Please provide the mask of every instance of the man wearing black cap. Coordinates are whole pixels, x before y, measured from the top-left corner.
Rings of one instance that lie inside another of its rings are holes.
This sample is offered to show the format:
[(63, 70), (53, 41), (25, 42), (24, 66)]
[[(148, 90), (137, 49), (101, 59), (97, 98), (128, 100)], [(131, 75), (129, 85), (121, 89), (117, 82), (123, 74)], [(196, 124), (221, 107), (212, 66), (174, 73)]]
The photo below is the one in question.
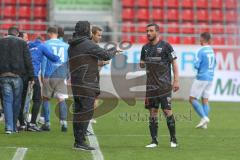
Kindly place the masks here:
[(74, 101), (73, 122), (73, 128), (75, 140), (74, 147), (75, 149), (88, 150), (94, 150), (94, 148), (89, 146), (86, 144), (85, 133), (87, 129), (90, 120), (92, 119), (94, 111), (94, 102), (96, 97), (100, 94), (100, 90), (98, 78), (97, 78), (99, 73), (98, 68), (98, 60), (102, 60), (106, 61), (112, 58), (119, 52), (116, 48), (112, 48), (108, 50), (102, 49), (96, 44), (90, 40), (91, 35), (90, 23), (87, 21), (78, 21), (75, 27), (75, 32), (73, 35), (73, 39), (69, 41), (70, 46), (68, 51), (69, 55), (69, 63), (71, 78), (72, 89)]

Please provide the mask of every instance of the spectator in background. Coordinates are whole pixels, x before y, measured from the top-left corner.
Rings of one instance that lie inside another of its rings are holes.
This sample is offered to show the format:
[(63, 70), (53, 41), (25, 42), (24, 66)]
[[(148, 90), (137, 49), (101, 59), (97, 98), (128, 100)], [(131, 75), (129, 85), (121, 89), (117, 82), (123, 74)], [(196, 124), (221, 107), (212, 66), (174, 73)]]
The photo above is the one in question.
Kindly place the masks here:
[(0, 39), (0, 49), (1, 47), (0, 54), (0, 90), (2, 95), (3, 105), (5, 117), (5, 133), (10, 134), (17, 131), (17, 120), (19, 112), (21, 105), (21, 99), (23, 84), (22, 77), (25, 76), (29, 77), (28, 81), (33, 84), (33, 79), (34, 75), (31, 57), (27, 45), (25, 41), (17, 37), (19, 33), (18, 27), (10, 27), (8, 30), (8, 36)]

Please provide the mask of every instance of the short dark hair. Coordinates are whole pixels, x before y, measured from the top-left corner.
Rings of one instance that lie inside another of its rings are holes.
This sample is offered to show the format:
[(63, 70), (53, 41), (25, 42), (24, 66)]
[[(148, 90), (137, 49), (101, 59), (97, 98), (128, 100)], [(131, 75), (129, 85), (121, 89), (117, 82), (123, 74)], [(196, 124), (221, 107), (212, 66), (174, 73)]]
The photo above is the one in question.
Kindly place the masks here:
[(211, 36), (210, 33), (206, 32), (202, 32), (204, 33), (201, 33), (200, 37), (201, 35), (201, 39), (202, 38), (207, 42), (209, 42), (211, 40)]
[(148, 24), (147, 27), (147, 28), (150, 27), (154, 26), (156, 31), (159, 31), (159, 27), (160, 29), (159, 25), (158, 25), (155, 23), (150, 23), (152, 24)]
[(103, 29), (101, 27), (97, 26), (92, 26), (92, 33), (95, 34), (98, 32), (96, 31), (103, 31)]
[(58, 28), (56, 27), (49, 27), (47, 31), (47, 33), (51, 33), (58, 34)]
[(58, 38), (63, 38), (64, 36), (64, 31), (63, 27), (57, 26), (58, 34)]
[(25, 33), (27, 32), (21, 31), (20, 30), (18, 37), (23, 38)]
[(17, 26), (13, 26), (8, 29), (8, 34), (11, 35), (17, 36), (19, 34), (19, 30)]

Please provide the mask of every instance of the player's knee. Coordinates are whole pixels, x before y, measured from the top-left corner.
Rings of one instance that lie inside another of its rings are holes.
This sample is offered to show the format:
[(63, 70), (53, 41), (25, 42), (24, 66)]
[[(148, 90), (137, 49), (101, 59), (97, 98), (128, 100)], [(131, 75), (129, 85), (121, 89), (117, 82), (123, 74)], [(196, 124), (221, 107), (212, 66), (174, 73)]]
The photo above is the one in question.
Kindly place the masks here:
[(193, 97), (189, 97), (189, 102), (192, 103), (194, 99), (195, 101), (195, 98)]
[(167, 116), (168, 117), (172, 115), (173, 114), (172, 111), (173, 110), (165, 109), (163, 111), (166, 117)]

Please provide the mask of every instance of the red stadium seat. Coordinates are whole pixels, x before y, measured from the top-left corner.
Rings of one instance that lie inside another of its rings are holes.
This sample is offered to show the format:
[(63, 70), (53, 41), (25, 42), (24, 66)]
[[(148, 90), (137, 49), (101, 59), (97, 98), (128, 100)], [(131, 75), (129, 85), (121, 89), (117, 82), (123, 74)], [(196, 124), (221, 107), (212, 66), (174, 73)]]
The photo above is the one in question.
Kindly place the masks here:
[(163, 8), (164, 6), (164, 0), (152, 0), (152, 6), (158, 8)]
[(137, 42), (141, 44), (145, 44), (149, 41), (148, 40), (146, 35), (145, 35), (138, 36), (138, 40), (137, 38), (138, 41)]
[(135, 5), (139, 7), (149, 7), (149, 0), (138, 0), (134, 2), (136, 2), (136, 4)]
[(136, 18), (139, 20), (149, 20), (149, 10), (147, 9), (140, 8), (142, 9), (138, 9), (136, 13)]
[(22, 30), (31, 30), (31, 24), (29, 20), (25, 19), (22, 19), (18, 21), (19, 25), (19, 29)]
[(208, 0), (197, 0), (196, 4), (197, 8), (202, 8), (207, 9), (208, 7)]
[(35, 24), (33, 25), (33, 29), (36, 30), (41, 31), (45, 31), (47, 27), (46, 26), (45, 22), (40, 19), (34, 20)]
[(35, 6), (33, 13), (34, 11), (34, 17), (35, 19), (38, 18), (46, 19), (47, 17), (47, 11), (45, 7), (37, 6), (36, 8)]
[(208, 19), (208, 11), (204, 9), (200, 9), (198, 10), (197, 11), (197, 17), (198, 21), (206, 21), (207, 23)]
[(169, 13), (164, 15), (167, 16), (168, 21), (178, 21), (179, 18), (178, 9), (169, 9), (168, 12)]
[(10, 19), (5, 19), (4, 21), (0, 20), (2, 21), (2, 25), (0, 25), (1, 27), (0, 28), (4, 30), (6, 30), (10, 28), (10, 27), (15, 25), (15, 23)]
[(169, 36), (168, 38), (167, 36), (167, 41), (171, 44), (180, 44), (180, 37), (174, 36)]
[(122, 6), (125, 7), (134, 7), (134, 0), (122, 0)]
[(134, 10), (130, 8), (123, 8), (122, 13), (122, 19), (125, 20), (133, 20), (134, 18)]
[(12, 6), (5, 6), (3, 10), (3, 16), (6, 17), (11, 18), (15, 18), (16, 16), (16, 8)]
[(134, 32), (135, 30), (134, 24), (131, 22), (124, 22), (122, 25), (122, 32), (126, 32), (124, 33), (129, 32)]
[(192, 0), (182, 0), (182, 7), (185, 8), (193, 8), (194, 4), (194, 1)]
[[(179, 23), (175, 22), (170, 22), (172, 23), (168, 23), (167, 28), (168, 26), (167, 31), (169, 33), (179, 33)], [(165, 24), (165, 26), (166, 26), (166, 25)]]
[(11, 4), (15, 5), (17, 0), (5, 0), (1, 1), (4, 2), (6, 4)]
[(229, 37), (225, 39), (225, 44), (230, 45), (237, 45), (237, 39), (233, 37)]
[(19, 7), (19, 18), (29, 18), (30, 20), (31, 14), (31, 10), (30, 6), (23, 6)]
[(238, 3), (237, 0), (227, 0), (225, 5), (227, 9), (236, 9), (238, 4), (236, 3)]
[(178, 8), (179, 4), (178, 5), (178, 0), (169, 0), (167, 1), (166, 1), (168, 8)]
[(211, 33), (216, 34), (223, 34), (224, 32), (224, 26), (222, 24), (218, 23), (214, 24), (211, 25), (212, 28)]
[(182, 12), (182, 20), (185, 21), (194, 21), (194, 14), (192, 9), (184, 9)]
[(195, 44), (196, 42), (194, 37), (183, 37), (182, 41), (184, 41), (181, 43), (186, 44)]
[(226, 27), (225, 33), (227, 34), (231, 34), (235, 35), (238, 34), (238, 26), (237, 25), (233, 23), (234, 24), (228, 24)]
[(127, 41), (128, 42), (135, 43), (135, 37), (131, 35), (123, 35), (122, 37), (122, 41)]
[(192, 34), (195, 33), (195, 29), (193, 23), (189, 22), (185, 22), (187, 23), (183, 23), (182, 28), (182, 33), (188, 34)]
[(205, 32), (209, 32), (209, 27), (207, 23), (202, 22), (197, 24), (198, 25), (198, 29), (197, 33), (201, 34), (201, 33)]
[(162, 9), (153, 9), (152, 12), (152, 17), (154, 21), (163, 21), (164, 19), (164, 13)]
[(222, 11), (217, 9), (218, 10), (212, 10), (212, 12), (211, 17), (212, 21), (217, 22), (224, 21)]
[(138, 24), (138, 25), (136, 29), (137, 32), (141, 33), (145, 33), (146, 31), (146, 26), (149, 24), (146, 22), (141, 22), (139, 23)]
[(226, 21), (229, 22), (237, 22), (238, 15), (236, 10), (230, 10), (226, 12)]
[(47, 5), (47, 0), (35, 0), (34, 3), (36, 5)]
[(225, 41), (223, 37), (219, 36), (215, 36), (217, 35), (213, 36), (212, 43), (214, 45), (224, 45), (225, 43)]
[(31, 5), (32, 0), (19, 0), (19, 4), (22, 5)]
[(222, 0), (213, 0), (209, 1), (211, 2), (211, 8), (218, 9), (222, 9)]

